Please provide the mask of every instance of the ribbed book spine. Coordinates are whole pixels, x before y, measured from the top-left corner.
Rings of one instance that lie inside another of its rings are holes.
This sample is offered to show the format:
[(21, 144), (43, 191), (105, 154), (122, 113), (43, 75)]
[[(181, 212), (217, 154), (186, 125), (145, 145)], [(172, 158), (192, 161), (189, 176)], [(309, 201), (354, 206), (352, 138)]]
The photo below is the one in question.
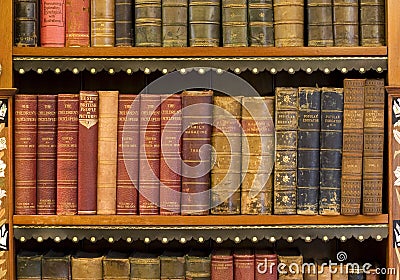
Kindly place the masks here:
[(360, 0), (360, 46), (381, 46), (385, 45), (385, 0)]
[(274, 46), (274, 32), (273, 7), (272, 0), (248, 0), (248, 36), (249, 46), (260, 46), (258, 47), (267, 46)]
[(115, 0), (91, 0), (91, 8), (90, 6), (91, 16), (90, 20), (91, 22), (91, 47), (113, 47), (115, 38)]
[(293, 267), (302, 267), (303, 263), (303, 257), (297, 252), (295, 256), (293, 251), (290, 255), (288, 254), (283, 255), (278, 252), (278, 262), (282, 268), (279, 271), (278, 279), (281, 280), (303, 280), (303, 276), (302, 269), (293, 269)]
[(135, 0), (135, 46), (142, 47), (157, 47), (162, 46), (162, 15), (161, 0)]
[(71, 279), (70, 270), (70, 255), (66, 253), (62, 252), (58, 252), (51, 250), (43, 255), (42, 262), (42, 280), (51, 280), (55, 279), (60, 280), (67, 280)]
[(160, 279), (160, 259), (157, 253), (149, 253), (135, 252), (129, 257), (130, 265), (130, 279)]
[(130, 272), (129, 253), (118, 252), (114, 251), (109, 251), (105, 256), (102, 261), (103, 271), (103, 280), (129, 280)]
[(65, 15), (66, 17), (65, 8), (65, 0), (41, 0), (40, 10), (41, 8), (40, 17), (40, 41), (42, 47), (64, 47), (65, 41)]
[(212, 252), (211, 261), (211, 280), (218, 280), (222, 279), (227, 280), (232, 280), (234, 279), (233, 256), (230, 250), (224, 249), (217, 249)]
[(74, 255), (72, 256), (71, 261), (71, 279), (88, 280), (103, 280), (103, 268), (102, 261), (104, 257), (97, 253), (91, 253), (79, 251)]
[(36, 47), (38, 43), (38, 35), (39, 30), (38, 21), (38, 14), (39, 10), (38, 5), (38, 0), (15, 0), (15, 16), (14, 14), (15, 21), (15, 39), (15, 45), (21, 47), (27, 46), (32, 47)]
[(65, 43), (66, 47), (86, 47), (90, 46), (90, 0), (81, 0), (79, 1), (71, 0), (66, 2), (66, 27), (65, 34), (66, 38)]
[(133, 6), (132, 4), (132, 0), (115, 0), (115, 47), (122, 47), (133, 46), (133, 31), (132, 10)]
[(254, 280), (255, 278), (255, 259), (254, 254), (251, 250), (243, 249), (242, 250), (238, 250), (233, 253), (234, 269), (234, 279), (237, 280)]
[(162, 3), (162, 45), (165, 47), (185, 47), (188, 45), (187, 40), (188, 28), (188, 0), (163, 0)]
[(178, 251), (177, 252), (171, 251), (165, 251), (160, 257), (160, 279), (163, 280), (168, 280), (172, 279), (177, 280), (185, 280), (185, 261), (184, 254)]
[(245, 47), (248, 45), (247, 34), (247, 0), (222, 0), (222, 23), (223, 45), (225, 47)]
[(304, 46), (304, 0), (274, 0), (274, 26), (275, 45), (276, 47), (295, 46)]
[(17, 254), (16, 259), (16, 276), (18, 280), (41, 280), (42, 270), (42, 256), (40, 253), (31, 251), (22, 250)]
[(189, 40), (190, 46), (209, 46), (214, 47), (219, 46), (220, 40), (220, 11), (221, 5), (219, 0), (189, 0), (189, 25), (190, 29), (189, 36)]
[(278, 258), (277, 254), (276, 254), (269, 250), (261, 249), (256, 249), (255, 252), (255, 280), (274, 280), (278, 279)]
[(334, 45), (342, 47), (351, 46), (359, 46), (359, 7), (358, 0), (333, 0), (333, 16), (334, 38)]
[(185, 257), (186, 266), (185, 277), (186, 280), (209, 280), (211, 276), (211, 256), (205, 251), (199, 251), (191, 250)]
[(317, 47), (324, 46), (334, 46), (333, 29), (333, 25), (332, 0), (307, 0), (308, 32), (308, 46), (313, 46)]

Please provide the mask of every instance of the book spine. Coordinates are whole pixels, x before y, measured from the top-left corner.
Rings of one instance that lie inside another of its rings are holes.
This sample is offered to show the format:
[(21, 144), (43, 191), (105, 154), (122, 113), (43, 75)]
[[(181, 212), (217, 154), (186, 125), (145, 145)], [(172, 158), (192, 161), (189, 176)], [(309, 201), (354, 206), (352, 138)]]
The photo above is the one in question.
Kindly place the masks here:
[(222, 0), (222, 23), (223, 45), (225, 47), (245, 47), (248, 45), (247, 34), (247, 0)]
[(308, 46), (313, 46), (317, 47), (326, 46), (334, 46), (333, 31), (333, 21), (332, 4), (332, 0), (307, 0), (308, 32)]
[(234, 278), (233, 256), (231, 255), (212, 255), (211, 262), (211, 280), (222, 280), (220, 279), (229, 280), (233, 280)]
[(66, 35), (65, 43), (66, 47), (88, 47), (90, 44), (90, 0), (82, 0), (78, 1), (66, 1), (66, 24), (65, 37)]
[(117, 134), (118, 112), (118, 91), (98, 91), (99, 97), (99, 110), (98, 133), (98, 154), (97, 177), (97, 214), (104, 214), (111, 215), (116, 214), (116, 187), (117, 165)]
[(140, 99), (138, 95), (126, 94), (120, 94), (118, 108), (119, 106), (118, 127), (118, 143), (117, 166), (117, 189), (116, 208), (117, 214), (137, 214), (138, 206), (139, 158), (139, 117)]
[(304, 46), (304, 0), (274, 0), (274, 11), (275, 45), (276, 47), (295, 46)]
[(37, 214), (44, 215), (49, 215), (56, 214), (56, 192), (57, 184), (56, 180), (57, 146), (57, 95), (38, 95), (37, 127), (37, 181), (36, 185), (37, 189)]
[(40, 17), (40, 42), (42, 47), (64, 47), (65, 41), (65, 0), (41, 0), (40, 10), (41, 8)]
[(15, 174), (15, 181), (14, 185), (15, 199), (15, 214), (20, 215), (35, 215), (37, 206), (36, 199), (36, 168), (37, 136), (37, 95), (15, 95), (14, 137), (15, 149), (14, 148)]
[(278, 264), (277, 255), (275, 254), (261, 254), (255, 253), (255, 280), (274, 280), (278, 279), (278, 270), (277, 268)]
[(132, 0), (115, 0), (115, 46), (120, 47), (133, 46), (133, 32), (132, 9)]
[(182, 121), (181, 108), (181, 95), (175, 94), (162, 99), (161, 108), (161, 137), (160, 170), (160, 215), (177, 215), (180, 213), (181, 187), (181, 145), (180, 141)]
[(267, 47), (270, 46), (274, 46), (274, 36), (273, 7), (272, 0), (248, 0), (248, 26), (249, 46), (263, 46)]
[(96, 206), (97, 198), (97, 173), (98, 135), (98, 93), (95, 91), (80, 91), (79, 112), (79, 125), (78, 156), (78, 214), (96, 214), (97, 204)]
[(295, 88), (286, 88), (278, 87), (275, 91), (276, 110), (275, 121), (276, 139), (274, 188), (274, 214), (296, 214), (296, 205), (297, 167), (297, 151), (298, 107), (298, 90)]
[(255, 260), (254, 255), (243, 255), (235, 254), (233, 255), (234, 263), (234, 279), (237, 280), (254, 280), (255, 278)]
[(303, 274), (302, 269), (293, 269), (293, 267), (302, 267), (303, 261), (303, 257), (301, 256), (289, 256), (279, 255), (278, 253), (278, 262), (281, 268), (279, 271), (278, 279), (281, 280), (302, 280), (303, 278)]
[(90, 20), (91, 22), (91, 47), (114, 47), (115, 27), (115, 0), (91, 0), (91, 8), (90, 6), (91, 16)]
[(15, 38), (14, 38), (16, 46), (22, 47), (26, 46), (31, 47), (36, 47), (38, 43), (38, 0), (16, 0), (15, 3)]
[(77, 214), (77, 209), (78, 171), (78, 147), (79, 107), (79, 94), (58, 94), (58, 102), (57, 145), (57, 215), (72, 215)]
[(161, 0), (135, 0), (135, 45), (139, 47), (157, 47), (162, 46), (162, 15)]
[(320, 179), (319, 175), (320, 169), (320, 158), (319, 154), (320, 140), (320, 111), (321, 107), (320, 98), (320, 89), (316, 88), (299, 88), (298, 132), (297, 171), (297, 214), (306, 215), (318, 215), (318, 205), (319, 187)]
[(189, 0), (189, 28), (190, 26), (189, 40), (190, 46), (206, 46), (215, 47), (219, 46), (220, 40), (220, 5), (221, 5), (219, 0)]
[(342, 158), (342, 133), (343, 111), (343, 88), (322, 88), (321, 95), (321, 120), (320, 143), (320, 183), (319, 206), (319, 214), (324, 215), (340, 215), (340, 210)]
[(103, 260), (102, 264), (103, 268), (103, 280), (129, 280), (130, 272), (130, 265), (128, 257), (124, 258), (109, 258), (106, 256)]
[(333, 0), (333, 17), (334, 39), (334, 45), (342, 47), (349, 46), (359, 46), (359, 33), (358, 0)]
[(179, 256), (174, 257), (170, 256), (165, 256), (161, 255), (160, 258), (160, 279), (163, 280), (171, 280), (169, 279), (178, 280), (185, 280), (185, 258), (182, 256), (177, 257)]
[(384, 134), (385, 99), (384, 80), (382, 79), (367, 79), (365, 85), (364, 99), (365, 103), (364, 122), (364, 143), (363, 166), (363, 188), (362, 192), (363, 196), (362, 213), (365, 215), (374, 215), (382, 213), (382, 198), (383, 176), (383, 168)]
[(143, 279), (160, 279), (160, 259), (157, 257), (131, 257), (130, 260), (130, 279), (136, 280)]
[(88, 280), (103, 280), (103, 266), (102, 264), (103, 256), (99, 257), (71, 257), (71, 279)]
[(71, 279), (70, 270), (70, 255), (66, 255), (62, 257), (60, 256), (54, 257), (56, 256), (47, 256), (45, 255), (42, 260), (42, 270), (41, 274), (42, 276), (41, 280), (51, 280), (55, 279), (60, 280), (67, 280)]
[(160, 107), (161, 99), (160, 95), (150, 94), (142, 94), (140, 97), (140, 135), (139, 158), (139, 214), (144, 215), (155, 215), (159, 214), (160, 188), (160, 138), (161, 134), (160, 127), (161, 123), (160, 120)]
[(186, 264), (185, 279), (188, 280), (209, 280), (211, 277), (211, 257), (186, 256)]
[(187, 28), (188, 24), (187, 22), (188, 4), (188, 0), (163, 0), (162, 3), (162, 45), (165, 47), (187, 47)]
[(24, 251), (21, 251), (21, 252), (17, 254), (16, 261), (16, 276), (18, 280), (29, 280), (41, 280), (42, 270), (42, 255), (36, 254), (29, 255), (29, 256), (24, 254)]
[(385, 0), (360, 0), (360, 46), (381, 46), (385, 45)]

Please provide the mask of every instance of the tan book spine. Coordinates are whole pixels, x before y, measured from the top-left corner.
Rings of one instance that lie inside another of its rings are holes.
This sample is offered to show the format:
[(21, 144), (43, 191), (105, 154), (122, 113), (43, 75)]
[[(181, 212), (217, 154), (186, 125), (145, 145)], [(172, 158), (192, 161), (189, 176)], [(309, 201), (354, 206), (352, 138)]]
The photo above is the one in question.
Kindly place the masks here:
[(333, 0), (333, 16), (334, 38), (334, 45), (342, 47), (349, 46), (359, 46), (359, 23), (358, 10), (359, 6), (358, 4), (358, 0)]
[(91, 46), (96, 47), (114, 47), (115, 27), (115, 0), (91, 0), (91, 8), (90, 6), (91, 14)]
[(385, 45), (385, 0), (360, 0), (360, 46), (381, 46)]
[(304, 46), (304, 0), (275, 0), (273, 4), (274, 8), (275, 44), (276, 47), (294, 46)]
[(102, 261), (104, 257), (93, 253), (79, 252), (71, 258), (71, 271), (72, 279), (79, 280), (103, 280), (103, 268)]

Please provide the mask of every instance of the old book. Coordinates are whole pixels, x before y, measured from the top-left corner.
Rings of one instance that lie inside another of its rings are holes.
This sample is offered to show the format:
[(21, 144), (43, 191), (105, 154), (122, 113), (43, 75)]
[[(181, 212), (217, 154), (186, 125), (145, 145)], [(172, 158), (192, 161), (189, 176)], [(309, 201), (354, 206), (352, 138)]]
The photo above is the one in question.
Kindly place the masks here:
[(41, 275), (42, 275), (41, 271), (42, 253), (31, 251), (23, 250), (17, 253), (16, 260), (16, 274), (17, 280), (42, 280)]
[(66, 15), (65, 10), (65, 0), (41, 0), (40, 9), (40, 43), (41, 47), (64, 47), (65, 41), (65, 19)]
[(178, 94), (174, 94), (168, 96), (162, 97), (161, 110), (161, 146), (160, 161), (160, 215), (177, 215), (180, 213), (181, 189), (181, 141), (180, 141), (182, 121), (181, 102), (181, 96)]
[(215, 47), (219, 46), (220, 40), (220, 5), (221, 5), (219, 0), (189, 0), (189, 42), (190, 46), (206, 46)]
[(318, 280), (331, 280), (332, 278), (332, 268), (328, 265), (329, 261), (328, 259), (321, 259), (317, 261), (317, 266)]
[(57, 154), (57, 95), (38, 95), (37, 128), (37, 181), (36, 185), (37, 191), (37, 214), (46, 215), (56, 214), (56, 200), (57, 176), (56, 172)]
[(362, 264), (359, 264), (358, 268), (357, 266), (349, 267), (348, 270), (348, 280), (365, 280), (366, 273), (365, 275), (363, 269)]
[(321, 120), (320, 143), (320, 183), (319, 206), (319, 214), (324, 215), (340, 215), (340, 203), (342, 155), (342, 133), (343, 111), (343, 88), (329, 88), (325, 87), (321, 89)]
[(38, 0), (15, 0), (15, 16), (14, 14), (15, 21), (15, 29), (14, 42), (16, 46), (23, 47), (27, 46), (30, 47), (36, 47), (38, 43), (39, 28), (38, 23), (38, 15), (39, 9)]
[(184, 253), (177, 251), (164, 251), (160, 256), (160, 279), (163, 280), (184, 280), (185, 278), (185, 260)]
[(241, 116), (241, 97), (221, 96), (214, 96), (213, 101), (213, 124), (211, 141), (213, 146), (212, 157), (213, 166), (211, 170), (211, 214), (218, 214), (222, 215), (235, 214), (240, 214), (240, 195), (241, 173), (241, 128), (240, 124)]
[(248, 0), (248, 36), (249, 46), (256, 47), (267, 47), (274, 46), (273, 6), (272, 0)]
[(364, 106), (364, 95), (365, 79), (344, 79), (344, 89), (343, 96), (344, 100), (343, 121), (343, 136), (342, 159), (341, 199), (341, 215), (359, 215), (361, 210), (362, 184), (363, 162)]
[(115, 0), (115, 47), (122, 47), (133, 46), (133, 24), (132, 15), (133, 17), (132, 11), (133, 7), (132, 0)]
[(43, 255), (42, 262), (42, 280), (67, 280), (71, 279), (70, 264), (70, 254), (60, 251), (55, 251), (51, 250)]
[(130, 278), (131, 280), (160, 279), (160, 261), (159, 254), (153, 252), (151, 253), (145, 252), (147, 253), (141, 252), (133, 252), (129, 258), (130, 264)]
[(37, 136), (37, 95), (15, 95), (15, 102), (14, 125), (14, 164), (15, 180), (14, 184), (15, 206), (15, 215), (35, 215), (37, 206), (36, 197), (36, 181), (37, 177), (36, 168)]
[(277, 252), (278, 256), (278, 265), (283, 269), (280, 269), (278, 277), (279, 280), (303, 280), (302, 266), (303, 262), (303, 257), (299, 251), (295, 248), (288, 248), (286, 249), (282, 249)]
[(188, 16), (188, 0), (163, 0), (162, 3), (162, 45), (165, 47), (185, 47), (189, 44), (187, 42)]
[(117, 134), (118, 112), (118, 91), (98, 91), (99, 97), (99, 109), (98, 132), (98, 144), (97, 187), (97, 214), (107, 214), (109, 215), (116, 214), (116, 187), (117, 165)]
[(296, 192), (297, 180), (297, 140), (298, 118), (298, 88), (287, 88), (277, 87), (275, 90), (275, 119), (276, 141), (274, 180), (274, 214), (296, 214), (296, 200), (297, 196)]
[(57, 114), (58, 118), (57, 129), (57, 183), (57, 215), (72, 215), (77, 214), (78, 166), (78, 147), (79, 107), (79, 94), (59, 94), (57, 106), (58, 110)]
[(305, 268), (303, 272), (303, 279), (306, 280), (317, 280), (319, 276), (318, 272), (318, 266), (317, 262), (313, 259), (308, 259), (303, 261), (308, 264), (310, 265), (305, 266)]
[(211, 280), (211, 258), (210, 254), (206, 251), (190, 250), (185, 256), (186, 267), (185, 276), (185, 280)]
[(222, 279), (227, 280), (233, 280), (234, 278), (233, 256), (231, 250), (225, 249), (214, 249), (211, 255), (211, 280), (218, 280)]
[(320, 88), (306, 88), (302, 87), (299, 88), (298, 123), (298, 139), (297, 162), (297, 214), (306, 215), (318, 215), (318, 203), (320, 176), (319, 177), (320, 167), (320, 158), (319, 154), (320, 146), (320, 111), (321, 107), (320, 98)]
[(245, 47), (248, 45), (247, 34), (247, 0), (222, 0), (222, 27), (223, 47)]
[(270, 249), (256, 249), (254, 253), (255, 255), (255, 280), (276, 280), (278, 277), (278, 268), (277, 270), (278, 262), (278, 257), (276, 253)]
[(274, 0), (274, 29), (275, 47), (300, 46), (304, 45), (304, 0)]
[(385, 0), (360, 0), (359, 5), (360, 3), (360, 46), (381, 46), (385, 45)]
[(97, 164), (98, 142), (98, 93), (95, 91), (81, 91), (80, 94), (79, 108), (78, 153), (78, 214), (96, 214), (97, 206)]
[(365, 83), (364, 96), (364, 142), (363, 159), (362, 206), (362, 214), (367, 215), (371, 215), (382, 214), (382, 198), (383, 176), (383, 153), (385, 140), (384, 139), (385, 114), (384, 110), (385, 104), (385, 100), (384, 79), (367, 79)]
[(160, 138), (161, 134), (160, 127), (161, 123), (160, 118), (160, 107), (161, 99), (160, 95), (152, 94), (142, 94), (140, 97), (140, 135), (139, 158), (139, 214), (144, 215), (155, 215), (159, 214), (160, 184)]
[(241, 200), (241, 214), (263, 215), (272, 214), (272, 206), (273, 162), (275, 141), (273, 115), (274, 117), (274, 97), (243, 97), (242, 102), (242, 127), (243, 131), (242, 140), (242, 152), (241, 167), (242, 171)]
[(142, 47), (155, 47), (162, 46), (162, 15), (161, 0), (135, 0), (135, 46)]
[(71, 256), (71, 271), (72, 279), (87, 280), (103, 280), (103, 265), (102, 263), (104, 256), (98, 253), (87, 252), (83, 251), (79, 251), (75, 254)]
[(308, 24), (307, 28), (308, 32), (308, 46), (314, 46), (318, 47), (325, 46), (334, 46), (333, 29), (333, 25), (332, 0), (307, 0), (307, 10)]
[(234, 269), (234, 279), (237, 280), (254, 280), (255, 278), (255, 262), (254, 253), (252, 250), (248, 249), (238, 249), (233, 252)]
[(65, 43), (66, 47), (86, 47), (90, 46), (90, 0), (70, 0), (65, 2), (66, 17), (66, 21), (65, 36), (66, 36)]
[(379, 270), (376, 269), (378, 268), (373, 268), (368, 270), (368, 273), (365, 274), (365, 280), (378, 280), (380, 279), (380, 275)]
[(130, 270), (129, 253), (120, 252), (114, 251), (109, 251), (104, 257), (102, 261), (103, 271), (103, 280), (129, 280), (130, 274)]
[(331, 279), (334, 280), (348, 280), (348, 274), (346, 269), (346, 265), (345, 264), (342, 264), (338, 265), (332, 265), (331, 274)]
[(359, 46), (359, 19), (358, 15), (359, 7), (358, 0), (333, 0), (333, 17), (334, 39), (334, 45), (342, 47), (349, 46)]
[(140, 103), (140, 99), (138, 95), (128, 94), (120, 94), (118, 104), (118, 123), (117, 132), (118, 138), (117, 143), (118, 147), (117, 160), (117, 187), (116, 210), (117, 214), (137, 214), (138, 209), (139, 155), (139, 125)]
[(91, 4), (90, 8), (91, 14), (90, 20), (91, 24), (91, 47), (114, 47), (115, 27), (115, 0), (91, 0)]

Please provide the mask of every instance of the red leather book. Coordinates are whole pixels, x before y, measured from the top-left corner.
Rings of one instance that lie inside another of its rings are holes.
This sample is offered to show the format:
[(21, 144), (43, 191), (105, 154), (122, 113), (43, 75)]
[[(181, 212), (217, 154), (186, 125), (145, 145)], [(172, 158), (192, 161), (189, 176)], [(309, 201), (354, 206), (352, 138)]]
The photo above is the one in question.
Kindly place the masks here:
[(160, 104), (161, 102), (160, 95), (152, 94), (142, 94), (140, 97), (140, 137), (139, 160), (139, 215), (155, 215), (159, 214), (159, 194), (160, 156)]
[(40, 38), (42, 47), (64, 47), (65, 41), (65, 15), (66, 17), (65, 8), (65, 0), (41, 0), (40, 9)]
[(66, 2), (66, 28), (65, 33), (66, 39), (65, 43), (66, 47), (77, 47), (79, 46), (86, 47), (90, 46), (90, 0), (70, 0)]
[(72, 215), (77, 214), (77, 201), (78, 179), (78, 131), (79, 121), (78, 117), (79, 105), (79, 94), (58, 94), (58, 114), (57, 137), (57, 215)]
[(56, 181), (57, 145), (57, 95), (39, 95), (38, 98), (37, 125), (37, 214), (46, 215), (56, 214)]
[(237, 280), (254, 280), (255, 278), (255, 261), (254, 254), (251, 250), (247, 249), (240, 249), (235, 251), (233, 255), (234, 261), (234, 279)]
[(269, 250), (265, 250), (257, 249), (255, 252), (255, 280), (277, 280), (278, 278), (277, 268), (278, 264), (277, 254)]
[(161, 107), (161, 137), (160, 170), (160, 215), (177, 215), (180, 213), (181, 171), (180, 141), (182, 117), (181, 114), (181, 96), (177, 94), (173, 94), (162, 100)]
[(80, 91), (79, 112), (79, 125), (78, 158), (78, 214), (96, 214), (97, 204), (97, 175), (98, 131), (98, 93), (95, 91)]
[(232, 280), (234, 279), (233, 266), (233, 257), (230, 250), (222, 249), (217, 249), (212, 252), (211, 261), (211, 280)]
[(15, 194), (15, 215), (36, 215), (36, 159), (37, 121), (37, 95), (15, 95), (14, 137), (15, 149), (14, 148), (15, 178), (14, 188)]
[(137, 214), (138, 206), (138, 196), (139, 164), (139, 117), (140, 99), (138, 95), (126, 94), (120, 94), (118, 104), (118, 113), (117, 142), (118, 146), (117, 157), (117, 201), (116, 205), (117, 209), (117, 214)]

